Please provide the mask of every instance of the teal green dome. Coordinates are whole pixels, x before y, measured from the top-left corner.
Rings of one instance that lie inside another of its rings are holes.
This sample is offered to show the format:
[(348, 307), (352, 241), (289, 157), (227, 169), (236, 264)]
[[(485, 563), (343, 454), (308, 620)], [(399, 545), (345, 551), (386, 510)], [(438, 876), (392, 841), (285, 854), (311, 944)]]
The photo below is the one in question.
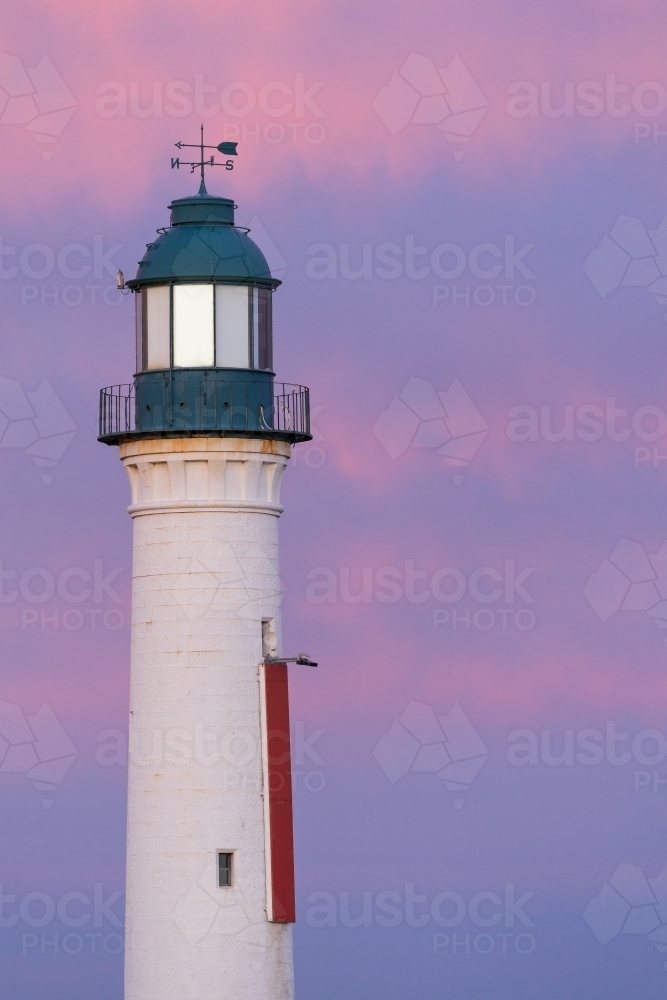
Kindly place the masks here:
[(174, 200), (169, 207), (171, 211), (171, 227), (160, 231), (155, 241), (148, 245), (135, 278), (127, 282), (128, 287), (137, 289), (147, 285), (178, 281), (246, 283), (274, 288), (282, 283), (273, 278), (264, 255), (243, 229), (234, 226), (234, 202), (229, 199), (202, 194)]

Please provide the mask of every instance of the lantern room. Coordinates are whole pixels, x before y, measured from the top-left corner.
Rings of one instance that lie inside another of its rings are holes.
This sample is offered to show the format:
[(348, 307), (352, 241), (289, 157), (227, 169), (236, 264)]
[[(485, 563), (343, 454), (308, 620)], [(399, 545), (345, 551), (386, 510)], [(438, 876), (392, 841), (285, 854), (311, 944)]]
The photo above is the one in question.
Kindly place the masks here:
[(137, 372), (152, 371), (170, 368), (232, 368), (268, 371), (272, 370), (272, 294), (280, 282), (272, 277), (264, 256), (245, 231), (234, 225), (234, 203), (228, 199), (203, 194), (171, 202), (171, 228), (159, 231), (157, 240), (148, 245), (136, 278), (126, 284), (136, 292)]
[(237, 434), (305, 440), (309, 438), (308, 390), (296, 385), (274, 384), (272, 296), (281, 282), (273, 278), (264, 255), (243, 228), (235, 226), (233, 200), (207, 194), (203, 184), (199, 194), (175, 200), (170, 204), (170, 226), (158, 230), (139, 264), (137, 275), (124, 286), (135, 294), (136, 370), (133, 385), (110, 387), (102, 391), (100, 407), (100, 439), (110, 444), (141, 434)]

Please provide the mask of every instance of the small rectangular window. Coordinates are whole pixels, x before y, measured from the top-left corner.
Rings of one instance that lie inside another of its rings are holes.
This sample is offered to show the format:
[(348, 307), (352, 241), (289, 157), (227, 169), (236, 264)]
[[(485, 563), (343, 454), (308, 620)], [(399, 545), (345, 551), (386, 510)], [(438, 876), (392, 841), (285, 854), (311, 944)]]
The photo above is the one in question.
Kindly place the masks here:
[(146, 346), (145, 369), (149, 370), (170, 368), (170, 285), (161, 286), (149, 287), (145, 290), (146, 300)]
[(233, 852), (218, 852), (218, 885), (221, 887), (228, 887), (232, 886), (233, 867)]
[(216, 289), (216, 367), (249, 368), (249, 287), (244, 285), (229, 285), (217, 284)]
[(277, 649), (277, 640), (275, 626), (275, 619), (262, 619), (262, 653), (263, 657), (270, 656), (275, 656)]
[(173, 315), (174, 367), (212, 367), (214, 363), (213, 300), (213, 286), (209, 284), (175, 284), (173, 291)]

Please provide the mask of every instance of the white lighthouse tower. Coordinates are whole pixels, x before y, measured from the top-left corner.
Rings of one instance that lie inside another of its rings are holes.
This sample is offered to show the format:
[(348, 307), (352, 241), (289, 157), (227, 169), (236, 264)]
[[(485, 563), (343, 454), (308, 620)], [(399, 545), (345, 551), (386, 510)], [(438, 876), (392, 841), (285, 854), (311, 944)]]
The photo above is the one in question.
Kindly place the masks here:
[[(278, 525), (281, 481), (293, 443), (310, 439), (308, 389), (275, 383), (272, 368), (272, 294), (278, 285), (257, 245), (234, 222), (234, 202), (205, 192), (202, 137), (200, 194), (171, 202), (171, 222), (148, 247), (135, 279), (127, 282), (136, 299), (137, 367), (134, 383), (101, 391), (100, 441), (117, 446), (130, 479), (133, 528), (133, 566), (125, 1000), (291, 1000), (293, 993), (291, 925), (295, 918), (287, 672), (281, 649)], [(220, 144), (223, 154), (236, 152), (229, 144)]]

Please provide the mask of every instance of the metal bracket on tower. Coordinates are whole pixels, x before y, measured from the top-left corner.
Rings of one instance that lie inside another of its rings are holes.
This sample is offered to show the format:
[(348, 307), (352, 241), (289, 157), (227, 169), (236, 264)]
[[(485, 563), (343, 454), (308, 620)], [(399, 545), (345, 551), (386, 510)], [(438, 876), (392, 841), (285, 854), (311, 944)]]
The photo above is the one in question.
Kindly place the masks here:
[(297, 656), (288, 658), (280, 656), (266, 656), (262, 659), (265, 664), (276, 663), (294, 663), (311, 667), (317, 667), (318, 663), (311, 661), (308, 654), (302, 653)]
[(116, 287), (122, 294), (127, 295), (131, 293), (131, 289), (128, 288), (126, 284), (123, 272), (119, 269), (117, 272), (116, 281)]

